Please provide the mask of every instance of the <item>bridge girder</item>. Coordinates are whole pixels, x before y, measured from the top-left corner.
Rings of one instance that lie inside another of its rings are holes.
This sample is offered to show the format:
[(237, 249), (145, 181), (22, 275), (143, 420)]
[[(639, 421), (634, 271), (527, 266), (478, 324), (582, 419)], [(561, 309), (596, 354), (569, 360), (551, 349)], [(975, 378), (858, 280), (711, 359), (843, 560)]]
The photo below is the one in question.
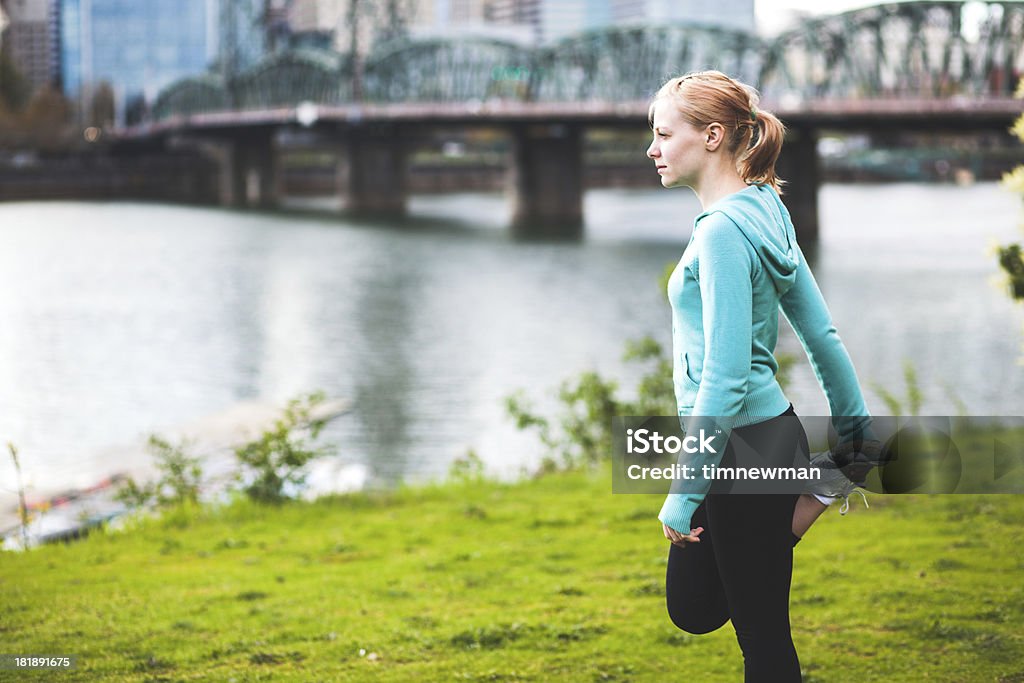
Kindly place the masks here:
[(620, 27), (592, 31), (569, 37), (546, 49), (538, 50), (535, 60), (537, 75), (533, 89), (535, 99), (542, 101), (590, 100), (631, 101), (649, 98), (666, 79), (691, 71), (718, 69), (753, 85), (757, 79), (764, 45), (757, 36), (745, 32), (693, 24)]
[(531, 50), (509, 42), (479, 38), (406, 40), (391, 42), (368, 57), (365, 72), (366, 100), (379, 102), (426, 101), (439, 102), (482, 101), (492, 99), (525, 99), (532, 58)]
[(325, 104), (351, 100), (351, 81), (348, 60), (337, 52), (324, 50), (302, 49), (275, 53), (241, 74), (230, 84), (228, 100), (234, 99), (236, 106), (242, 109), (255, 109), (279, 106), (291, 106), (304, 101)]
[(977, 2), (947, 1), (916, 1), (878, 5), (811, 20), (777, 38), (766, 53), (760, 86), (777, 98), (785, 94), (805, 98), (860, 98), (982, 96), (1009, 96), (1024, 67), (1024, 3), (1003, 1)]
[[(496, 39), (470, 38), (395, 41), (381, 46), (366, 59), (362, 75), (362, 100), (369, 102), (481, 102), (495, 100), (558, 102), (633, 102), (649, 98), (664, 79), (690, 71), (713, 68), (729, 73), (765, 92), (775, 102), (787, 96), (804, 99), (1009, 97), (1024, 71), (1024, 3), (1008, 1), (927, 0), (883, 4), (816, 19), (769, 42), (743, 32), (690, 24), (612, 27), (571, 36), (551, 46), (531, 49)], [(169, 86), (159, 97), (153, 113), (155, 119), (206, 112), (293, 106), (304, 100), (327, 105), (352, 103), (354, 73), (347, 56), (320, 50), (293, 50), (271, 55), (227, 83), (213, 75), (185, 79)]]
[(153, 117), (158, 120), (176, 115), (183, 116), (212, 111), (219, 111), (228, 108), (227, 91), (221, 78), (217, 75), (206, 74), (187, 78), (175, 82), (163, 90), (156, 99), (152, 112)]

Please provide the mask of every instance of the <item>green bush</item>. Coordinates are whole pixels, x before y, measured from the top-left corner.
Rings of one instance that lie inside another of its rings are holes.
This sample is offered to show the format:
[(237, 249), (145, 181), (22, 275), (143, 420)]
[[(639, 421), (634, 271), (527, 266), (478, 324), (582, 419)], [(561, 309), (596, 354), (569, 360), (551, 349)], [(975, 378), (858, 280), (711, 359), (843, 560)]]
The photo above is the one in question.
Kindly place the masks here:
[[(1007, 284), (1010, 296), (1016, 301), (1024, 301), (1024, 256), (1022, 256), (1022, 248), (1020, 243), (997, 247), (997, 256), (999, 265), (1007, 275)], [(1004, 186), (1011, 191), (1020, 194), (1024, 194), (1024, 164), (1003, 176), (1002, 182)], [(1024, 113), (1016, 119), (1010, 131), (1017, 138), (1024, 142)], [(1024, 81), (1022, 80), (1014, 96), (1024, 99)]]
[(140, 486), (130, 477), (115, 495), (115, 499), (131, 507), (143, 506), (153, 504), (160, 508), (174, 507), (187, 502), (198, 503), (202, 470), (199, 458), (190, 456), (187, 451), (193, 444), (183, 440), (177, 445), (173, 445), (165, 439), (155, 434), (149, 437), (148, 447), (155, 457), (160, 477), (154, 482)]
[[(538, 473), (591, 466), (609, 457), (612, 450), (612, 419), (619, 416), (674, 415), (678, 413), (672, 383), (672, 363), (670, 357), (656, 340), (648, 336), (628, 342), (622, 360), (646, 366), (635, 388), (636, 398), (630, 401), (617, 397), (618, 382), (605, 379), (593, 371), (584, 372), (577, 379), (563, 381), (557, 394), (564, 409), (559, 417), (552, 419), (535, 413), (522, 391), (518, 391), (506, 398), (506, 410), (519, 430), (536, 429), (540, 440), (547, 450)], [(779, 354), (777, 379), (783, 387), (788, 380), (786, 372), (796, 360), (788, 354)]]
[(237, 480), (243, 483), (242, 491), (252, 499), (259, 502), (278, 503), (287, 498), (286, 485), (300, 486), (304, 484), (306, 476), (305, 465), (313, 459), (334, 454), (335, 448), (331, 445), (314, 447), (313, 443), (317, 439), (327, 420), (311, 418), (312, 411), (327, 399), (323, 392), (316, 392), (290, 401), (281, 417), (257, 439), (236, 448), (235, 454), (241, 466)]

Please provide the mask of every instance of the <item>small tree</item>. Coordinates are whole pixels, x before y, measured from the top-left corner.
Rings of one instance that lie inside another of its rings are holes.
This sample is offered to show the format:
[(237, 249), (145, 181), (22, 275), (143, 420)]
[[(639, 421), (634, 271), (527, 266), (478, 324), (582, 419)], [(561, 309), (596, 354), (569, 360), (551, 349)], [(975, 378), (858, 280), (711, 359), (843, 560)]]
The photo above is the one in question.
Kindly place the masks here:
[[(1024, 299), (1024, 260), (1022, 260), (1022, 249), (1020, 243), (1003, 246), (998, 248), (998, 256), (1000, 265), (1009, 276), (1010, 294), (1016, 300)], [(1024, 165), (1020, 165), (1011, 171), (1003, 175), (1002, 182), (1003, 186), (1013, 192), (1024, 195)], [(1009, 131), (1024, 143), (1024, 113), (1015, 122)], [(1022, 79), (1015, 94), (1016, 98), (1024, 98), (1024, 79)]]
[[(998, 262), (1008, 276), (1009, 294), (1016, 301), (1024, 300), (1024, 257), (1022, 257), (1022, 247), (1020, 243), (997, 247)], [(1003, 186), (1013, 192), (1024, 195), (1024, 164), (1003, 175), (1002, 182)], [(1015, 122), (1009, 131), (1024, 143), (1024, 113)], [(1024, 99), (1024, 78), (1018, 85), (1015, 97)]]
[(242, 467), (237, 478), (244, 483), (243, 489), (250, 498), (260, 502), (279, 503), (288, 498), (284, 487), (288, 485), (301, 486), (306, 481), (305, 465), (315, 458), (333, 454), (335, 450), (331, 445), (316, 447), (312, 446), (326, 423), (326, 419), (315, 419), (311, 416), (314, 409), (326, 400), (325, 394), (319, 391), (290, 401), (282, 416), (256, 440), (236, 448), (235, 453)]
[(29, 144), (37, 149), (48, 150), (60, 149), (69, 145), (73, 137), (72, 121), (73, 107), (70, 101), (52, 86), (43, 86), (34, 93), (21, 115), (21, 128), (26, 133)]
[(376, 41), (381, 43), (406, 38), (408, 34), (408, 28), (414, 9), (413, 4), (402, 0), (384, 0), (379, 3), (379, 16), (377, 22)]
[(21, 477), (21, 471), (17, 448), (13, 444), (8, 442), (7, 446), (13, 460), (17, 477), (17, 483), (19, 499), (18, 510), (19, 523), (22, 541), (22, 548), (26, 550), (29, 548), (28, 533), (28, 526), (32, 518), (29, 512), (25, 499), (25, 495)]
[(628, 400), (618, 398), (618, 382), (604, 379), (594, 371), (583, 372), (575, 381), (563, 381), (557, 395), (564, 409), (556, 426), (546, 417), (534, 413), (521, 391), (505, 398), (506, 411), (520, 430), (535, 429), (548, 452), (542, 463), (541, 472), (556, 470), (560, 467), (573, 468), (592, 465), (608, 457), (613, 445), (612, 418), (623, 416), (658, 415), (677, 415), (677, 409), (672, 380), (672, 363), (670, 357), (656, 340), (648, 336), (628, 343), (622, 360), (646, 366), (647, 372), (641, 375), (636, 387), (636, 399)]
[(115, 119), (115, 95), (110, 83), (103, 81), (97, 87), (92, 95), (90, 107), (89, 125), (101, 128), (108, 128), (113, 126)]
[(115, 499), (131, 507), (143, 506), (153, 504), (160, 508), (174, 507), (186, 503), (198, 503), (202, 472), (199, 458), (190, 456), (188, 452), (192, 445), (189, 441), (181, 441), (177, 446), (157, 435), (151, 435), (147, 445), (157, 462), (157, 468), (161, 474), (157, 480), (141, 486), (130, 477), (115, 495)]

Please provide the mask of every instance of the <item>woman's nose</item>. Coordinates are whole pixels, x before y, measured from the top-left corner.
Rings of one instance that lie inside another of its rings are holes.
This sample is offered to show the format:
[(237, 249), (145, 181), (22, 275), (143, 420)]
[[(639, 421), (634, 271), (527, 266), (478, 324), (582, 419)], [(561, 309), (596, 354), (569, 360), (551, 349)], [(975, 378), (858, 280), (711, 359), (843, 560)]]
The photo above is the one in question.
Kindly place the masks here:
[(656, 143), (652, 142), (650, 146), (648, 147), (647, 152), (647, 157), (654, 159), (657, 154), (657, 150)]

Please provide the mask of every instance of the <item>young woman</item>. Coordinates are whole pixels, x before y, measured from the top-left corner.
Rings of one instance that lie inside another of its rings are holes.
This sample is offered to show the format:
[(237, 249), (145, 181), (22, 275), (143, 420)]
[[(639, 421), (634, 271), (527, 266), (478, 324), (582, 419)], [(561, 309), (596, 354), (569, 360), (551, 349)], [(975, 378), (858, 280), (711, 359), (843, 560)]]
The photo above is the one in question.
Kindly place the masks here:
[[(800, 339), (827, 398), (841, 443), (863, 439), (870, 420), (853, 366), (797, 241), (791, 219), (779, 196), (781, 182), (774, 169), (783, 141), (784, 127), (773, 114), (759, 109), (755, 90), (715, 70), (670, 79), (656, 94), (648, 115), (654, 138), (646, 154), (654, 160), (664, 188), (690, 187), (704, 208), (695, 221), (692, 237), (670, 279), (668, 292), (672, 310), (675, 393), (681, 417), (712, 420), (729, 441), (717, 464), (734, 465), (734, 443), (753, 444), (763, 461), (793, 465), (794, 453), (809, 454), (806, 435), (775, 377), (778, 365), (774, 357), (780, 307)], [(744, 657), (745, 683), (801, 681), (800, 666), (791, 636), (788, 609), (794, 545), (835, 496), (847, 497), (855, 486), (841, 474), (800, 494), (730, 495), (707, 483), (667, 497), (659, 516), (670, 545), (666, 583), (668, 615), (679, 628), (697, 634), (714, 631), (731, 619)]]

